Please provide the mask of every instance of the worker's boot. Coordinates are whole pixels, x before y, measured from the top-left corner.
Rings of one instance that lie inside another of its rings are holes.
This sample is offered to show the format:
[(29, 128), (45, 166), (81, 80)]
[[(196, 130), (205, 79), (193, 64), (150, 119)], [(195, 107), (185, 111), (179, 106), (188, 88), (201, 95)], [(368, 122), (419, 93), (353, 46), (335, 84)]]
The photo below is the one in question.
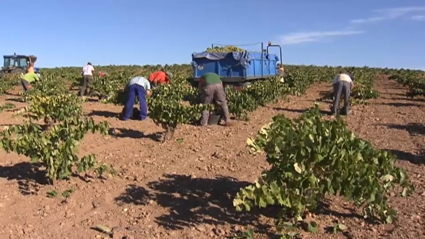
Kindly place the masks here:
[(224, 126), (232, 126), (233, 124), (233, 122), (231, 121), (225, 121)]
[(346, 116), (351, 115), (352, 112), (350, 108), (349, 107), (345, 107), (342, 109), (342, 113), (346, 115)]

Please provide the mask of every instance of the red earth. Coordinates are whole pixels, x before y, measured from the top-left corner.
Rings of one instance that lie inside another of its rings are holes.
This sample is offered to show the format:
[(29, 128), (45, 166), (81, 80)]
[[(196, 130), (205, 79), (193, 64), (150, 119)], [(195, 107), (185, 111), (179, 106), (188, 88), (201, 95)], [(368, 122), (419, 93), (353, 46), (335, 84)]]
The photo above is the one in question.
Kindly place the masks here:
[[(237, 232), (251, 228), (256, 231), (254, 238), (274, 238), (273, 218), (265, 210), (248, 213), (236, 212), (232, 205), (232, 199), (239, 188), (255, 181), (267, 166), (264, 156), (253, 156), (248, 153), (245, 139), (255, 135), (261, 126), (269, 122), (274, 115), (283, 114), (289, 117), (296, 117), (312, 106), (319, 97), (319, 92), (329, 90), (330, 86), (326, 84), (318, 84), (310, 88), (304, 96), (292, 96), (251, 113), (249, 121), (237, 121), (233, 127), (209, 126), (204, 128), (188, 125), (181, 126), (176, 132), (174, 141), (163, 144), (157, 141), (163, 131), (151, 121), (119, 121), (116, 117), (122, 107), (94, 102), (84, 103), (85, 112), (99, 121), (107, 120), (113, 129), (109, 136), (88, 135), (81, 144), (79, 149), (80, 155), (94, 153), (100, 161), (113, 165), (118, 171), (118, 176), (106, 179), (88, 179), (84, 177), (74, 177), (53, 185), (43, 185), (39, 179), (44, 177), (43, 172), (31, 166), (25, 157), (0, 151), (0, 238), (35, 238), (111, 238), (91, 228), (100, 224), (114, 229), (112, 238), (191, 238), (195, 239), (232, 237)], [(321, 226), (316, 234), (301, 232), (303, 238), (425, 238), (425, 168), (422, 154), (425, 144), (425, 124), (424, 98), (412, 99), (405, 97), (406, 89), (392, 81), (380, 77), (376, 82), (375, 88), (380, 91), (380, 97), (365, 105), (353, 106), (354, 114), (348, 117), (349, 128), (358, 136), (371, 142), (377, 148), (389, 150), (399, 157), (398, 164), (407, 170), (416, 189), (415, 194), (408, 198), (390, 196), (390, 203), (399, 213), (398, 225), (373, 225), (363, 220), (359, 211), (339, 198), (328, 198), (329, 208), (311, 216)], [(21, 118), (12, 116), (12, 112), (1, 112), (0, 125), (4, 126), (21, 122)], [(348, 226), (348, 234), (333, 234), (327, 232), (327, 227), (334, 225), (336, 220)], [(10, 102), (21, 108), (25, 104), (15, 101), (19, 96), (8, 94), (0, 98), (0, 104)], [(60, 193), (75, 187), (74, 191), (66, 200)], [(59, 196), (52, 198), (47, 197), (47, 193), (55, 189)], [(320, 107), (324, 110), (328, 109), (329, 103), (321, 102)]]

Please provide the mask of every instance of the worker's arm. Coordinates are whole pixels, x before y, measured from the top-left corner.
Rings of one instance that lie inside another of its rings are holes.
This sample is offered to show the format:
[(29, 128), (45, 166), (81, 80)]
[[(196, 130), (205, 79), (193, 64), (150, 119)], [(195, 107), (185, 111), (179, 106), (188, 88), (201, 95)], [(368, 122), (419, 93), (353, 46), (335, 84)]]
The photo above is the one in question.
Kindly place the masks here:
[(130, 83), (133, 78), (130, 80), (129, 80), (125, 86), (124, 91), (127, 91), (128, 87), (129, 87)]
[(154, 73), (152, 73), (149, 77), (149, 79), (150, 83), (154, 86), (156, 86), (158, 82), (157, 75)]
[(146, 83), (144, 87), (144, 88), (146, 91), (146, 95), (149, 96), (152, 94), (151, 90), (151, 86), (149, 82), (147, 80)]
[(201, 90), (205, 87), (205, 79), (202, 77), (200, 77), (199, 80), (198, 89)]
[(158, 84), (158, 80), (156, 77), (155, 80), (154, 78), (152, 82), (154, 86), (157, 86)]

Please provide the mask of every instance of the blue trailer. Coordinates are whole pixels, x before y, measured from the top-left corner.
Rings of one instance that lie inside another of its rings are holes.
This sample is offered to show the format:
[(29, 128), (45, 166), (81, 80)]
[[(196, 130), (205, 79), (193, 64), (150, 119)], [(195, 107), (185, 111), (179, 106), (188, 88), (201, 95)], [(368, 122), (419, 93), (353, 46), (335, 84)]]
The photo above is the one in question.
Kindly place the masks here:
[[(260, 80), (264, 80), (278, 75), (278, 63), (282, 64), (282, 51), (280, 45), (273, 45), (269, 43), (265, 49), (261, 43), (261, 52), (228, 52), (212, 53), (204, 52), (192, 54), (192, 60), (193, 74), (192, 84), (196, 86), (201, 76), (206, 73), (211, 72), (218, 74), (225, 85), (242, 86), (246, 85), (253, 81)], [(274, 54), (269, 54), (269, 48), (274, 47), (279, 48), (280, 53), (280, 57)], [(215, 48), (213, 44), (211, 48)]]

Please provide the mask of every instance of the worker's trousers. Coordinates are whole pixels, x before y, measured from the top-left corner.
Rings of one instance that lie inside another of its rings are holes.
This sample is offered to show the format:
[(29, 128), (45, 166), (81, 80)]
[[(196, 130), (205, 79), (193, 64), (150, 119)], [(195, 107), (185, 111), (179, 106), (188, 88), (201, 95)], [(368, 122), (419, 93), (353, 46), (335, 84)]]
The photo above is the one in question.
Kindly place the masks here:
[(83, 76), (80, 83), (80, 96), (83, 96), (91, 93), (93, 81), (94, 80), (92, 75), (83, 75)]
[[(218, 84), (207, 85), (203, 90), (202, 98), (201, 102), (205, 104), (209, 104), (216, 103), (222, 110), (223, 116), (225, 121), (228, 123), (230, 120), (229, 111), (227, 103), (226, 94), (222, 84), (218, 83)], [(207, 125), (210, 113), (208, 109), (202, 112), (201, 123), (202, 126)]]
[(31, 87), (31, 85), (27, 80), (21, 79), (21, 84), (24, 90), (24, 91), (28, 91)]
[(340, 106), (341, 96), (344, 95), (344, 106), (345, 112), (347, 115), (350, 110), (350, 103), (351, 85), (349, 82), (341, 81), (336, 82), (338, 83), (333, 84), (334, 96), (333, 106), (332, 110), (332, 114), (340, 115), (339, 114), (339, 110)]
[(126, 99), (124, 111), (123, 120), (126, 120), (132, 117), (133, 111), (133, 107), (135, 102), (136, 96), (138, 97), (140, 104), (140, 118), (138, 119), (142, 120), (146, 119), (148, 114), (147, 110), (147, 106), (146, 95), (147, 93), (143, 86), (136, 84), (134, 84), (127, 87), (127, 99)]

